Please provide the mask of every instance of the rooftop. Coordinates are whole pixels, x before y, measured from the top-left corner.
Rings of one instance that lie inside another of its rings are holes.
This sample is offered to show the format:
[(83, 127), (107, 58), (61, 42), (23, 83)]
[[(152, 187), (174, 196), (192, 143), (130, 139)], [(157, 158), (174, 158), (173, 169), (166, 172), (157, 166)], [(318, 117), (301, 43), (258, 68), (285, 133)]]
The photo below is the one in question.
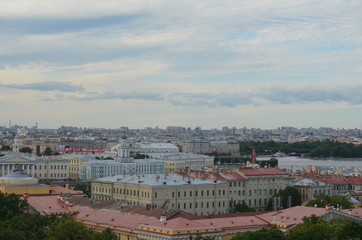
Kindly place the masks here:
[(241, 168), (238, 170), (242, 173), (243, 173), (248, 176), (259, 175), (283, 175), (287, 174), (285, 173), (278, 168)]
[(193, 185), (216, 184), (222, 184), (223, 182), (217, 180), (213, 180), (196, 178), (189, 178), (181, 176), (177, 174), (150, 174), (141, 176), (135, 175), (118, 175), (110, 177), (106, 177), (97, 179), (94, 181), (101, 182), (113, 182), (126, 183), (140, 185), (156, 186), (171, 185), (175, 186), (193, 184)]

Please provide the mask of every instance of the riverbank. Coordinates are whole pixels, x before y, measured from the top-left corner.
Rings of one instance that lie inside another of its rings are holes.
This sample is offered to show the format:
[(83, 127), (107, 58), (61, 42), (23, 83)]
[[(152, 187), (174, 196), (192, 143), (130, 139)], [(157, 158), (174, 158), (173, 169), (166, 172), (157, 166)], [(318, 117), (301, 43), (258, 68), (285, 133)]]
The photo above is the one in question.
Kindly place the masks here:
[(308, 157), (306, 158), (300, 157), (297, 158), (306, 159), (316, 160), (327, 161), (362, 161), (362, 158), (335, 158), (331, 157), (327, 158), (314, 158)]

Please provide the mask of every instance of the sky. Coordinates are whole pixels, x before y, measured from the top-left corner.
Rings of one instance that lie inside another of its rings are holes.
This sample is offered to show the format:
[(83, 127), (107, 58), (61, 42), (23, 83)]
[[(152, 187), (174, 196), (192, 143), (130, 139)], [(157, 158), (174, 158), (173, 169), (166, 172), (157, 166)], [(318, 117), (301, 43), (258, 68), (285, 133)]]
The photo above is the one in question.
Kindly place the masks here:
[(40, 128), (56, 128), (62, 125), (69, 126), (115, 128), (126, 126), (131, 128), (179, 126), (192, 127), (200, 126), (204, 129), (231, 127), (254, 127), (268, 129), (284, 126), (311, 127), (362, 128), (362, 0), (303, 0), (299, 1), (281, 0), (211, 0), (207, 1), (133, 0), (96, 0), (0, 0), (0, 126), (7, 126), (10, 119), (13, 124), (32, 126), (37, 122)]

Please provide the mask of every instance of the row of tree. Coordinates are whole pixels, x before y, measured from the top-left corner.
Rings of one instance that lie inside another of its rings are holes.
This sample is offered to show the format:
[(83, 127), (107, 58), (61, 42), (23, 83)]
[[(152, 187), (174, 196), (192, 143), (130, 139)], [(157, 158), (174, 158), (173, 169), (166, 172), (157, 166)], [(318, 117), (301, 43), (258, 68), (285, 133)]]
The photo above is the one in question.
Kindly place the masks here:
[[(335, 207), (339, 206), (340, 207), (346, 209), (353, 208), (353, 204), (347, 196), (343, 195), (335, 194), (331, 195), (319, 194), (313, 199), (307, 202), (304, 206), (313, 207), (324, 207), (328, 204)], [(281, 204), (280, 208), (285, 209), (289, 207), (298, 206), (302, 204), (301, 196), (298, 190), (295, 187), (289, 186), (281, 190), (270, 199), (266, 210), (273, 210), (273, 199), (277, 198), (281, 198)], [(234, 208), (234, 212), (254, 212), (255, 209), (249, 206), (244, 202), (237, 204)]]
[[(226, 156), (220, 155), (222, 156), (215, 156), (214, 161), (215, 164), (229, 164), (233, 165), (237, 164), (246, 166), (247, 161), (248, 162), (251, 162), (251, 158), (250, 157), (240, 156)], [(257, 164), (258, 163), (260, 167), (277, 167), (278, 165), (278, 159), (274, 158), (269, 159), (271, 160), (257, 160)]]
[(250, 231), (243, 233), (239, 233), (232, 238), (232, 240), (308, 240), (356, 240), (361, 239), (362, 235), (362, 224), (357, 223), (349, 220), (343, 219), (337, 219), (330, 221), (326, 221), (315, 215), (311, 215), (313, 216), (303, 218), (303, 223), (299, 224), (286, 233), (283, 232), (275, 227), (267, 228), (262, 229), (257, 231)]
[(362, 158), (362, 145), (356, 145), (349, 143), (334, 142), (334, 141), (327, 140), (322, 142), (318, 141), (312, 142), (300, 142), (290, 143), (269, 141), (261, 142), (250, 141), (240, 142), (240, 153), (243, 155), (251, 155), (252, 147), (255, 146), (257, 151), (258, 155), (269, 155), (274, 154), (279, 151), (292, 155), (305, 154), (311, 157), (324, 158), (328, 157), (343, 158)]
[(35, 240), (41, 240), (45, 239), (50, 240), (114, 240), (118, 239), (116, 235), (112, 233), (111, 229), (107, 229), (101, 232), (98, 232), (86, 227), (82, 223), (75, 221), (69, 217), (55, 218), (57, 217), (48, 217), (33, 213), (30, 208), (27, 202), (12, 194), (6, 194), (0, 193), (0, 239), (5, 240), (26, 240), (30, 239)]

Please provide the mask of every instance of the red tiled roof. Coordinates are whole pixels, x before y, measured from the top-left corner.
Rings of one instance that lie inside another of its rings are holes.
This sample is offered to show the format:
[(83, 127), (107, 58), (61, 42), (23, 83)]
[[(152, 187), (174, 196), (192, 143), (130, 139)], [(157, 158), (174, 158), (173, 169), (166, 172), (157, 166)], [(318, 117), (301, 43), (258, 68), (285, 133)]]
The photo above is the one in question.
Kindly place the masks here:
[(86, 222), (91, 222), (95, 224), (109, 225), (109, 226), (125, 228), (131, 230), (136, 229), (139, 224), (150, 224), (155, 223), (161, 221), (158, 219), (148, 217), (140, 216), (129, 215), (118, 211), (106, 210), (102, 209), (98, 210), (85, 207), (78, 207), (78, 213), (72, 216), (76, 220)]
[(50, 210), (55, 211), (65, 210), (69, 207), (62, 201), (57, 199), (57, 196), (53, 195), (48, 195), (46, 196), (29, 196), (27, 200), (27, 201), (34, 209), (40, 213), (42, 213), (45, 209), (46, 211)]
[(268, 222), (264, 220), (254, 216), (238, 216), (240, 217), (219, 218), (211, 218), (195, 220), (193, 221), (201, 223), (210, 227), (220, 227), (225, 229), (226, 228), (260, 228), (269, 226)]
[(331, 184), (347, 184), (351, 183), (349, 182), (344, 178), (346, 177), (332, 177), (330, 178), (326, 178), (319, 180), (322, 182), (328, 183)]
[(206, 225), (206, 224), (199, 222), (196, 220), (191, 220), (183, 218), (175, 218), (175, 219), (164, 221), (163, 222), (159, 221), (152, 224), (151, 223), (151, 227), (162, 228), (162, 229), (179, 230), (197, 229), (204, 228), (211, 228), (211, 227), (215, 228), (215, 226)]
[(323, 208), (306, 207), (302, 206), (296, 206), (294, 207), (282, 210), (275, 211), (259, 215), (258, 216), (258, 217), (267, 221), (272, 224), (284, 224), (293, 225), (298, 224), (302, 222), (302, 218), (306, 216), (310, 216), (314, 214), (318, 216), (327, 211)]
[(351, 215), (355, 216), (356, 217), (362, 218), (362, 208), (354, 208), (352, 209), (345, 209), (341, 211), (348, 214), (349, 214), (349, 211), (351, 210)]
[(362, 184), (362, 178), (360, 177), (348, 177), (348, 180), (353, 184)]
[(284, 172), (277, 168), (241, 168), (238, 170), (246, 175), (278, 175), (282, 175), (286, 174)]

